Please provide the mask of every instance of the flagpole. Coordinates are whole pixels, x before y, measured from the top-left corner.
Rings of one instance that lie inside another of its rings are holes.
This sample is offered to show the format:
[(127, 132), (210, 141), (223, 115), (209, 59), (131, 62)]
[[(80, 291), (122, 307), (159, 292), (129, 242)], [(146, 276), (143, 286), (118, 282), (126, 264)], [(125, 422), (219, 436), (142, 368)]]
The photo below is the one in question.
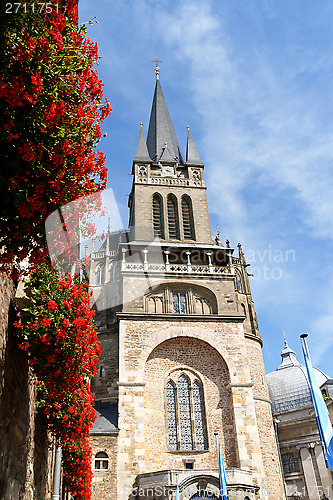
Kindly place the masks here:
[[(216, 432), (214, 432), (216, 447), (218, 462), (219, 465), (219, 455), (218, 438), (218, 433)], [(219, 500), (221, 499), (221, 486), (220, 469), (219, 472)]]
[(218, 438), (218, 433), (214, 432), (216, 443), (217, 454), (219, 466), (219, 500), (227, 500), (227, 493), (226, 476), (224, 464), (220, 445)]
[(309, 335), (305, 333), (300, 335), (302, 348), (306, 366), (310, 390), (314, 408), (320, 439), (322, 446), (325, 462), (328, 469), (333, 470), (333, 431), (327, 408), (313, 371), (310, 355), (306, 339)]

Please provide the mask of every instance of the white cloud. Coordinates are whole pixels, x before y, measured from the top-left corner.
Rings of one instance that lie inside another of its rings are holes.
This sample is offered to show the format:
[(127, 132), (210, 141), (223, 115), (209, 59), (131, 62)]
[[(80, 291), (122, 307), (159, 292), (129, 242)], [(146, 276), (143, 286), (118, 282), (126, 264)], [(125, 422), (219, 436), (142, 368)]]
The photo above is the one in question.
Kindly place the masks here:
[(309, 68), (309, 61), (303, 54), (298, 65), (285, 68), (282, 75), (276, 71), (279, 65), (272, 66), (267, 49), (258, 46), (255, 54), (248, 54), (253, 65), (252, 74), (248, 74), (249, 65), (234, 53), (227, 30), (221, 18), (215, 17), (212, 3), (186, 0), (177, 5), (177, 17), (173, 12), (167, 13), (161, 5), (155, 13), (159, 33), (169, 45), (177, 58), (185, 61), (190, 67), (191, 75), (188, 79), (194, 101), (202, 119), (204, 155), (209, 167), (207, 174), (214, 211), (222, 199), (226, 208), (243, 234), (250, 222), (252, 214), (245, 197), (240, 195), (242, 189), (251, 189), (251, 179), (268, 189), (279, 190), (292, 189), (299, 202), (303, 223), (311, 230), (314, 237), (333, 238), (333, 197), (329, 195), (333, 189), (333, 179), (327, 175), (333, 161), (333, 126), (327, 129), (321, 124), (313, 94), (301, 93), (296, 80), (305, 69), (314, 73), (322, 69), (327, 60), (327, 55), (315, 59)]

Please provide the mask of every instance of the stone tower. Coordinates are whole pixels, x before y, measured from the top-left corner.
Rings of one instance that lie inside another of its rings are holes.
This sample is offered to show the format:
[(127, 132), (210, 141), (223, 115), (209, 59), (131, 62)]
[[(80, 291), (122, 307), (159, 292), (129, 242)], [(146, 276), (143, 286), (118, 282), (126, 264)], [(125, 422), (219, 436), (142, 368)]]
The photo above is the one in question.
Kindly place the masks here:
[(236, 257), (233, 249), (212, 238), (203, 172), (204, 168), (188, 126), (186, 157), (182, 155), (162, 90), (158, 73), (146, 142), (141, 123), (137, 150), (132, 167), (133, 185), (129, 198), (130, 230), (123, 234), (109, 235), (98, 252), (93, 251), (90, 278), (95, 298), (110, 305), (100, 316), (100, 342), (103, 352), (97, 374), (93, 382), (96, 398), (97, 420), (91, 436), (94, 458), (94, 499), (175, 499), (177, 481), (182, 499), (218, 498), (218, 466), (215, 438), (216, 432), (220, 440), (226, 469), (229, 499), (285, 499), (262, 354), (262, 342), (259, 334), (244, 255), (239, 244)]

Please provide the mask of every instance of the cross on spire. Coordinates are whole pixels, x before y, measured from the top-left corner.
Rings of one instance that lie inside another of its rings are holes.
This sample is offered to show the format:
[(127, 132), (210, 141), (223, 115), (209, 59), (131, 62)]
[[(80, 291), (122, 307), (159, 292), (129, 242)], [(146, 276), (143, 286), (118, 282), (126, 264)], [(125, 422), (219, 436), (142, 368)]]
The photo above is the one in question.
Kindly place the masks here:
[(158, 78), (159, 80), (160, 68), (157, 64), (164, 61), (158, 60), (158, 55), (157, 57), (156, 55), (155, 60), (152, 60), (150, 61), (155, 63), (155, 68), (154, 68), (157, 80)]

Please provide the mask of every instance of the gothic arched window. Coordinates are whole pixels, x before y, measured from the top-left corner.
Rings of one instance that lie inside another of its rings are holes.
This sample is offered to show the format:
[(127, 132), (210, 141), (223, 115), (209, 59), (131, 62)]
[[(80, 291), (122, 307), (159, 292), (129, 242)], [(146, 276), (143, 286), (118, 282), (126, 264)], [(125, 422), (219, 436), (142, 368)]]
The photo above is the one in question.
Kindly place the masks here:
[(194, 232), (193, 215), (192, 210), (192, 206), (191, 199), (187, 196), (185, 194), (182, 198), (181, 206), (182, 208), (182, 215), (183, 227), (184, 239), (188, 239), (193, 240), (195, 239)]
[(105, 278), (105, 265), (103, 264), (99, 264), (96, 271), (96, 285), (100, 285), (104, 284)]
[(193, 407), (194, 421), (196, 441), (196, 446), (197, 450), (204, 450), (206, 445), (205, 440), (204, 424), (203, 405), (202, 390), (201, 386), (197, 380), (193, 384), (193, 388), (192, 392), (193, 398)]
[(243, 293), (243, 289), (241, 277), (239, 272), (237, 270), (235, 274), (236, 289), (239, 293)]
[(169, 238), (172, 239), (179, 239), (179, 226), (178, 217), (177, 200), (175, 196), (170, 194), (167, 199), (167, 204), (168, 226), (168, 230)]
[(162, 198), (157, 192), (153, 197), (153, 224), (154, 236), (157, 237), (162, 238), (164, 237), (163, 222), (163, 207)]
[(186, 296), (184, 292), (173, 292), (172, 297), (173, 309), (173, 313), (178, 314), (187, 314), (187, 311)]
[(207, 443), (205, 423), (203, 392), (202, 386), (198, 380), (195, 380), (192, 385), (190, 379), (184, 374), (180, 374), (176, 385), (171, 379), (166, 383), (166, 403), (167, 417), (168, 439), (168, 447), (169, 451), (203, 451), (207, 449)]
[(185, 451), (189, 450), (193, 450), (193, 441), (192, 428), (191, 413), (190, 390), (190, 381), (184, 374), (179, 377), (177, 388), (178, 392), (179, 417), (180, 439), (180, 449)]
[(168, 434), (168, 442), (170, 451), (176, 451), (178, 448), (177, 424), (176, 407), (176, 389), (172, 381), (167, 382), (166, 390), (167, 412)]

